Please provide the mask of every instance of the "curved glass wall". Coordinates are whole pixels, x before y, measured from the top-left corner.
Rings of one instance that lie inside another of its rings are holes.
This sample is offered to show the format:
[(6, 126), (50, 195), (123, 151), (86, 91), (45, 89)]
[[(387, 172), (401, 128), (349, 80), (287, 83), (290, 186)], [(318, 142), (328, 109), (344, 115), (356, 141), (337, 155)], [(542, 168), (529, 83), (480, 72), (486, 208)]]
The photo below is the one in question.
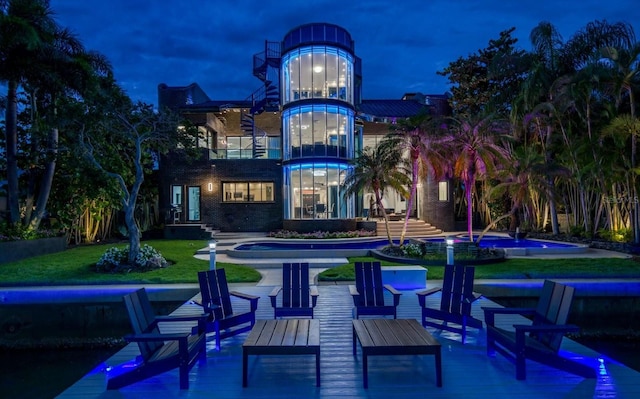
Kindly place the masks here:
[(290, 219), (346, 218), (353, 214), (353, 201), (344, 199), (342, 193), (342, 185), (350, 167), (346, 164), (327, 162), (316, 162), (314, 163), (306, 163), (284, 166), (284, 191), (289, 197), (286, 202), (288, 205), (285, 209), (285, 218)]
[(281, 62), (282, 101), (283, 105), (293, 101), (315, 98), (322, 98), (340, 100), (353, 104), (354, 57), (345, 50), (327, 46), (310, 46), (290, 51), (283, 56)]
[(282, 113), (283, 138), (284, 154), (283, 159), (287, 160), (311, 157), (321, 157), (352, 158), (354, 154), (354, 111), (348, 108), (339, 106), (320, 104), (289, 108)]

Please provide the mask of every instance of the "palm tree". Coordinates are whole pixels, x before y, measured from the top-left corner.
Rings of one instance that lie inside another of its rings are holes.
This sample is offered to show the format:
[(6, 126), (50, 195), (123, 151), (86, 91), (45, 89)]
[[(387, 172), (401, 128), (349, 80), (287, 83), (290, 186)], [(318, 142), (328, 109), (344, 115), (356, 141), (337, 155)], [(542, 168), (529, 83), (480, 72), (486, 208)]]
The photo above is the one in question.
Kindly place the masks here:
[(491, 121), (489, 117), (478, 120), (457, 120), (452, 137), (447, 140), (454, 156), (453, 164), (454, 175), (460, 178), (464, 185), (465, 194), (467, 205), (467, 228), (470, 241), (473, 241), (473, 207), (472, 198), (476, 181), (495, 174), (497, 162), (506, 160), (506, 149), (499, 144), (500, 135), (497, 123)]
[[(88, 87), (96, 74), (111, 74), (110, 65), (102, 55), (86, 51), (80, 42), (66, 29), (60, 28), (53, 18), (53, 13), (49, 7), (49, 0), (0, 0), (0, 81), (7, 82), (6, 144), (9, 208), (9, 219), (12, 224), (20, 223), (19, 204), (19, 190), (17, 152), (17, 91), (20, 86), (27, 89), (33, 98), (41, 93), (50, 107), (51, 116), (55, 126), (47, 130), (46, 149), (37, 149), (45, 153), (45, 167), (38, 193), (35, 211), (29, 213), (26, 221), (30, 229), (37, 229), (44, 215), (55, 172), (58, 140), (58, 131), (55, 125), (57, 99), (62, 95), (81, 95)], [(33, 100), (32, 105), (32, 115), (39, 115), (38, 101)], [(35, 132), (31, 131), (31, 138), (33, 145), (37, 143)], [(32, 120), (32, 126), (39, 125), (38, 121)]]
[(424, 177), (428, 174), (438, 180), (446, 175), (447, 165), (442, 149), (440, 137), (437, 133), (437, 125), (428, 114), (420, 114), (414, 117), (402, 120), (394, 130), (384, 138), (385, 144), (397, 149), (403, 153), (408, 153), (411, 167), (411, 184), (407, 201), (407, 209), (403, 227), (400, 238), (400, 246), (404, 243), (408, 223), (414, 204), (419, 179)]
[[(78, 96), (83, 97), (88, 95), (98, 87), (100, 77), (110, 76), (112, 73), (110, 63), (102, 54), (85, 50), (84, 46), (66, 28), (55, 32), (55, 43), (50, 46), (45, 46), (39, 54), (37, 62), (41, 65), (41, 72), (32, 78), (32, 83), (28, 85), (35, 88), (34, 92), (41, 93), (48, 106), (49, 116), (54, 123), (47, 131), (45, 166), (39, 187), (38, 196), (33, 214), (26, 219), (29, 229), (37, 230), (41, 221), (45, 214), (47, 204), (52, 185), (56, 165), (57, 151), (59, 136), (57, 124), (58, 110), (58, 101), (63, 96)], [(40, 115), (36, 108), (31, 114)], [(38, 103), (34, 102), (34, 108)]]
[[(640, 42), (635, 42), (635, 36), (631, 27), (629, 27), (628, 42), (622, 45), (618, 48), (611, 46), (605, 47), (601, 49), (602, 54), (611, 66), (611, 80), (615, 97), (616, 107), (618, 110), (622, 107), (624, 98), (626, 94), (629, 115), (631, 120), (636, 120), (636, 102), (634, 96), (640, 86)], [(632, 229), (634, 234), (634, 244), (640, 244), (640, 209), (636, 200), (633, 207)], [(637, 162), (637, 134), (631, 134), (631, 167), (635, 169)], [(632, 193), (634, 198), (638, 198), (638, 190), (636, 186), (636, 174), (630, 175)]]
[[(580, 70), (594, 61), (601, 48), (627, 42), (630, 26), (624, 23), (610, 24), (604, 21), (595, 21), (588, 24), (565, 43), (557, 29), (548, 22), (541, 22), (531, 32), (530, 37), (536, 61), (523, 86), (522, 95), (525, 106), (524, 113), (529, 114), (537, 111), (539, 137), (544, 148), (546, 162), (552, 162), (555, 150), (554, 143), (558, 131), (562, 132), (566, 143), (565, 129), (563, 125), (567, 116), (566, 112), (572, 111), (574, 99), (569, 92), (572, 83)], [(552, 178), (548, 177), (548, 201), (554, 235), (559, 233), (555, 195), (555, 184)], [(571, 161), (576, 161), (574, 156)]]
[(16, 225), (20, 220), (18, 191), (17, 132), (17, 89), (38, 69), (34, 63), (34, 56), (42, 46), (51, 41), (51, 37), (57, 28), (47, 1), (41, 0), (0, 0), (0, 81), (7, 83), (6, 138), (9, 222)]
[(393, 246), (393, 242), (388, 225), (388, 218), (382, 200), (384, 190), (391, 187), (406, 197), (410, 181), (407, 171), (402, 162), (402, 154), (398, 148), (381, 143), (374, 148), (366, 147), (352, 162), (353, 167), (345, 179), (343, 196), (346, 198), (366, 192), (373, 192), (375, 197), (375, 203), (383, 216), (389, 245)]

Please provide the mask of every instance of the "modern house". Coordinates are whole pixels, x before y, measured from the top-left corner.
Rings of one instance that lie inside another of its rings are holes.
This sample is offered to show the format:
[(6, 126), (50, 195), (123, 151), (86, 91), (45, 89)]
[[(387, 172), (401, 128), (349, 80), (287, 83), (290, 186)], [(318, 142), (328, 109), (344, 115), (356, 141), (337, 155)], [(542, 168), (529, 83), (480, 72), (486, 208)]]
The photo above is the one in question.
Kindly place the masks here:
[[(221, 231), (273, 231), (279, 229), (302, 231), (333, 230), (355, 230), (357, 218), (368, 216), (370, 192), (357, 197), (345, 198), (341, 191), (345, 177), (350, 171), (350, 161), (366, 146), (372, 147), (389, 132), (389, 124), (425, 111), (438, 116), (449, 113), (447, 95), (408, 94), (397, 100), (362, 100), (362, 60), (356, 56), (351, 34), (341, 27), (326, 23), (314, 23), (293, 28), (278, 42), (266, 41), (264, 51), (253, 56), (253, 75), (261, 81), (259, 88), (243, 100), (211, 100), (196, 83), (181, 87), (158, 86), (159, 106), (176, 109), (198, 126), (203, 136), (198, 144), (203, 156), (197, 161), (188, 161), (178, 149), (162, 159), (160, 164), (161, 208), (167, 210), (168, 225), (208, 225)], [(416, 205), (411, 214), (444, 230), (453, 230), (452, 190), (448, 182), (422, 182)], [(385, 193), (385, 207), (399, 213), (405, 210), (405, 200), (395, 193)]]

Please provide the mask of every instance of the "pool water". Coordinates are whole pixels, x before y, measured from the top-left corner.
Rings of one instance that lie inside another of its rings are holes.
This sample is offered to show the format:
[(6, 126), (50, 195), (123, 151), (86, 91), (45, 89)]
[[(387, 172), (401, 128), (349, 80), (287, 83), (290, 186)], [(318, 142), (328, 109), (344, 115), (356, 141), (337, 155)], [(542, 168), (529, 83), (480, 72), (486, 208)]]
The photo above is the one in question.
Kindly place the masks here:
[[(266, 242), (266, 241), (241, 244), (235, 247), (234, 250), (241, 251), (268, 251), (289, 250), (293, 251), (300, 250), (321, 250), (344, 249), (376, 249), (388, 245), (388, 239), (377, 239), (373, 240), (319, 242), (319, 240), (315, 240), (308, 242), (301, 241), (291, 242)], [(479, 246), (483, 248), (576, 248), (574, 244), (566, 243), (521, 239), (517, 240), (512, 238), (495, 236), (486, 236), (482, 238)], [(445, 238), (415, 238), (418, 240), (429, 242), (444, 242)], [(459, 243), (468, 242), (464, 238), (457, 238), (453, 243)], [(400, 242), (397, 240), (393, 241), (396, 245)]]

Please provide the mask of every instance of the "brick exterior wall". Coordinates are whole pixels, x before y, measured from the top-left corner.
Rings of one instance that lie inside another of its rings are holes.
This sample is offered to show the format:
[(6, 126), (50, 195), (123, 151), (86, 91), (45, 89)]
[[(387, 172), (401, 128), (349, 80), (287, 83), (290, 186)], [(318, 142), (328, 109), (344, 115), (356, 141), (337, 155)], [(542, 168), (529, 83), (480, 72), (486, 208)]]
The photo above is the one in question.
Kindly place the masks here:
[(455, 231), (454, 212), (453, 189), (451, 180), (449, 180), (449, 201), (439, 201), (438, 192), (438, 182), (434, 181), (430, 176), (423, 185), (423, 200), (421, 203), (422, 207), (421, 212), (422, 218), (426, 222), (446, 232)]
[[(181, 185), (185, 191), (188, 186), (197, 186), (201, 187), (200, 221), (188, 222), (183, 223), (205, 224), (221, 231), (251, 232), (256, 231), (274, 231), (282, 228), (283, 211), (282, 180), (282, 168), (278, 160), (268, 159), (252, 159), (230, 160), (226, 159), (187, 161), (178, 152), (162, 159), (160, 177), (160, 205), (164, 214), (169, 215), (171, 206), (171, 186)], [(223, 203), (222, 198), (222, 183), (227, 182), (246, 182), (254, 181), (269, 182), (274, 182), (274, 202), (261, 202)], [(208, 191), (209, 182), (213, 183), (213, 191)], [(183, 212), (182, 220), (185, 221)]]

